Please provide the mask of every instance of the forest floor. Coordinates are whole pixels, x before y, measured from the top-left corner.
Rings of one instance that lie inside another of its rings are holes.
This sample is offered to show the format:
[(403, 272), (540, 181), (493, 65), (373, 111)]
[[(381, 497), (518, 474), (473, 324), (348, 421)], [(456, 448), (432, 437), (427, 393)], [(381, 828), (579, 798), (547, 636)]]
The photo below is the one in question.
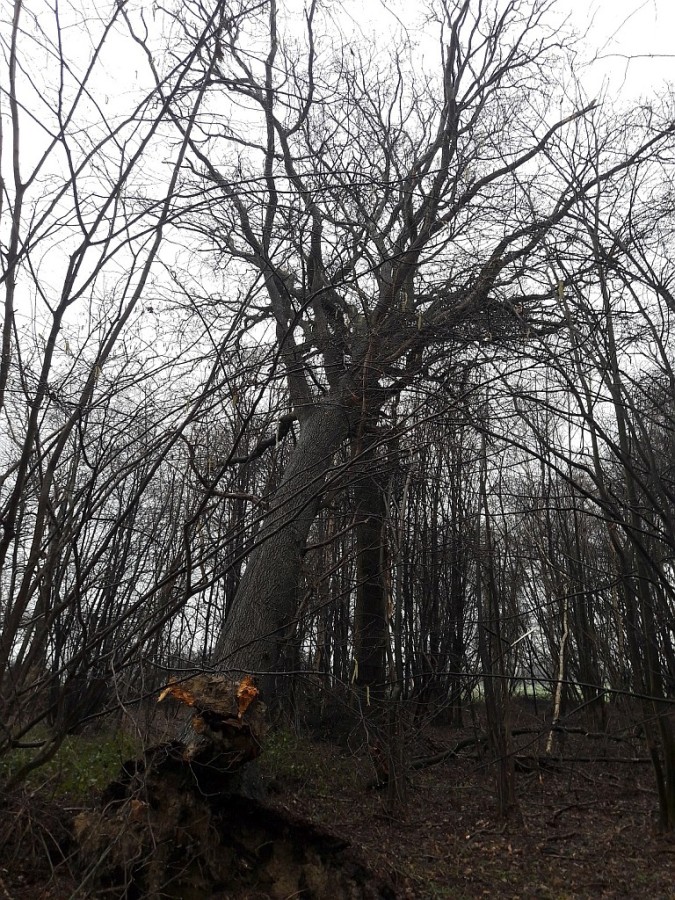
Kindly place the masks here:
[[(340, 786), (310, 792), (310, 783), (298, 780), (295, 790), (285, 789), (283, 802), (330, 827), (362, 848), (375, 869), (392, 877), (402, 898), (465, 898), (490, 897), (559, 899), (568, 898), (675, 898), (675, 840), (657, 835), (653, 816), (656, 800), (648, 765), (584, 763), (555, 770), (516, 774), (519, 816), (506, 824), (496, 814), (494, 778), (477, 760), (452, 760), (439, 766), (415, 773), (409, 783), (406, 804), (392, 815), (385, 798)], [(314, 749), (325, 754), (326, 764), (336, 763), (333, 748)]]
[[(518, 811), (507, 823), (496, 814), (494, 768), (472, 746), (438, 764), (408, 772), (404, 802), (393, 803), (386, 790), (373, 787), (375, 770), (356, 733), (339, 742), (311, 739), (284, 730), (273, 736), (262, 767), (271, 805), (318, 824), (357, 847), (372, 869), (392, 884), (400, 898), (550, 898), (641, 898), (675, 900), (675, 838), (660, 835), (655, 826), (656, 794), (650, 765), (644, 761), (644, 746), (638, 738), (611, 726), (609, 731), (620, 740), (606, 740), (577, 733), (567, 735), (545, 762), (546, 731), (517, 738), (519, 760), (516, 782)], [(17, 818), (0, 859), (0, 897), (9, 900), (54, 900), (91, 896), (72, 874), (68, 863), (54, 866), (55, 853), (47, 854), (50, 843), (67, 846), (68, 821), (74, 809), (46, 787), (23, 794), (20, 806), (10, 806), (2, 815)], [(409, 745), (410, 758), (429, 758), (466, 741), (474, 730), (427, 726)], [(535, 717), (521, 715), (515, 725), (523, 730), (538, 722)], [(212, 900), (227, 896), (213, 893)], [(264, 895), (246, 894), (260, 900)]]

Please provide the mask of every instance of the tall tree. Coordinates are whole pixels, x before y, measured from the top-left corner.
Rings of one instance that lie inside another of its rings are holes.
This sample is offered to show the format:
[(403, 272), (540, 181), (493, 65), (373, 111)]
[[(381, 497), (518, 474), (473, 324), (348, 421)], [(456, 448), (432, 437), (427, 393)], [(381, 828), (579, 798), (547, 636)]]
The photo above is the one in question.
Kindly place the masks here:
[[(242, 5), (219, 4), (211, 45), (202, 60), (217, 60), (209, 80), (209, 122), (190, 143), (206, 200), (203, 214), (189, 218), (222, 255), (237, 258), (261, 291), (250, 313), (273, 330), (288, 389), (288, 414), (298, 422), (296, 441), (217, 644), (216, 662), (226, 667), (272, 672), (296, 611), (300, 563), (325, 484), (334, 476), (334, 454), (364, 421), (382, 426), (383, 404), (455, 354), (475, 352), (475, 341), (518, 335), (523, 339), (552, 316), (556, 289), (545, 276), (548, 237), (565, 234), (566, 217), (575, 215), (580, 197), (602, 188), (665, 140), (673, 126), (637, 128), (623, 154), (596, 162), (597, 149), (583, 125), (590, 117), (603, 121), (594, 105), (574, 101), (563, 91), (566, 46), (546, 0), (485, 4), (434, 2), (426, 9), (424, 57), (406, 29), (389, 29), (387, 49), (348, 31), (341, 17), (314, 0), (304, 9), (304, 34), (299, 34), (296, 11), (268, 0), (248, 12)], [(203, 11), (198, 3), (184, 5), (180, 18), (188, 34)], [(569, 103), (566, 115), (552, 119), (550, 97), (555, 90)], [(558, 163), (574, 145), (580, 163), (572, 173)], [(435, 47), (428, 42), (429, 29), (435, 30)]]

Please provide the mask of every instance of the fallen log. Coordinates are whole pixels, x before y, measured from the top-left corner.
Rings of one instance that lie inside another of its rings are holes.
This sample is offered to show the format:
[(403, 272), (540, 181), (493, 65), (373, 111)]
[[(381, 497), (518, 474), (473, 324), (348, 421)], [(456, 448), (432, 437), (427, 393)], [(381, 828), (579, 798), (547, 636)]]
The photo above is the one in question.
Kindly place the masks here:
[(234, 682), (219, 676), (199, 676), (181, 682), (171, 681), (160, 695), (160, 701), (170, 696), (193, 710), (189, 724), (181, 738), (147, 750), (140, 759), (126, 761), (118, 778), (105, 789), (98, 808), (80, 814), (74, 821), (84, 886), (103, 895), (122, 898), (143, 897), (206, 898), (218, 896), (287, 898), (293, 896), (330, 900), (345, 898), (392, 898), (397, 895), (387, 880), (376, 876), (348, 842), (284, 809), (265, 804), (255, 771), (255, 761), (262, 750), (268, 726), (264, 707), (252, 678)]
[[(601, 740), (622, 743), (630, 742), (630, 738), (620, 735), (615, 735), (604, 732), (590, 732), (583, 728), (566, 726), (558, 724), (528, 727), (514, 729), (510, 732), (512, 738), (526, 736), (536, 736), (541, 737), (550, 732), (579, 735), (592, 740)], [(453, 746), (430, 756), (414, 759), (409, 762), (408, 768), (412, 770), (419, 770), (437, 765), (458, 756), (461, 751), (471, 746), (487, 746), (489, 740), (487, 735), (474, 735), (459, 742)], [(593, 761), (651, 762), (650, 758), (632, 758), (593, 757)], [(577, 757), (576, 761), (583, 761), (587, 758)], [(551, 759), (561, 761), (555, 755)]]

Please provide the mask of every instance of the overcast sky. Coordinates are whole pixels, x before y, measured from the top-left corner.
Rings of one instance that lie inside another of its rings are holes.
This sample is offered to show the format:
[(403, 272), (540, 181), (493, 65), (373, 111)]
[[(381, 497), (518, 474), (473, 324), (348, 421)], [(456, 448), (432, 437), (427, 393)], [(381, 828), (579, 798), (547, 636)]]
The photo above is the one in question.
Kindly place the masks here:
[(588, 46), (597, 50), (602, 57), (591, 67), (588, 78), (597, 84), (587, 86), (588, 92), (595, 92), (604, 79), (610, 79), (613, 95), (618, 91), (628, 100), (640, 95), (648, 95), (661, 88), (669, 81), (675, 84), (675, 0), (589, 0), (560, 0), (561, 6), (568, 6), (576, 27), (584, 33), (588, 28)]

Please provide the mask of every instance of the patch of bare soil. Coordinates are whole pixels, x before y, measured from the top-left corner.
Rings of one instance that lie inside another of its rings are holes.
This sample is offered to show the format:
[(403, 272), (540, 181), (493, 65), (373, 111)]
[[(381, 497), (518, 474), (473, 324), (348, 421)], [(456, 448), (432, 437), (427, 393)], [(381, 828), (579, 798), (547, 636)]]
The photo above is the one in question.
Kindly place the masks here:
[(406, 808), (390, 816), (383, 798), (336, 790), (333, 795), (310, 799), (303, 791), (286, 801), (307, 811), (360, 845), (372, 865), (393, 877), (400, 897), (416, 898), (533, 897), (554, 898), (669, 898), (675, 897), (675, 842), (654, 833), (652, 811), (655, 803), (647, 771), (636, 772), (608, 764), (590, 764), (560, 772), (535, 772), (518, 776), (521, 821), (505, 824), (496, 817), (491, 780), (485, 767), (473, 761), (453, 761), (440, 768), (413, 775)]

